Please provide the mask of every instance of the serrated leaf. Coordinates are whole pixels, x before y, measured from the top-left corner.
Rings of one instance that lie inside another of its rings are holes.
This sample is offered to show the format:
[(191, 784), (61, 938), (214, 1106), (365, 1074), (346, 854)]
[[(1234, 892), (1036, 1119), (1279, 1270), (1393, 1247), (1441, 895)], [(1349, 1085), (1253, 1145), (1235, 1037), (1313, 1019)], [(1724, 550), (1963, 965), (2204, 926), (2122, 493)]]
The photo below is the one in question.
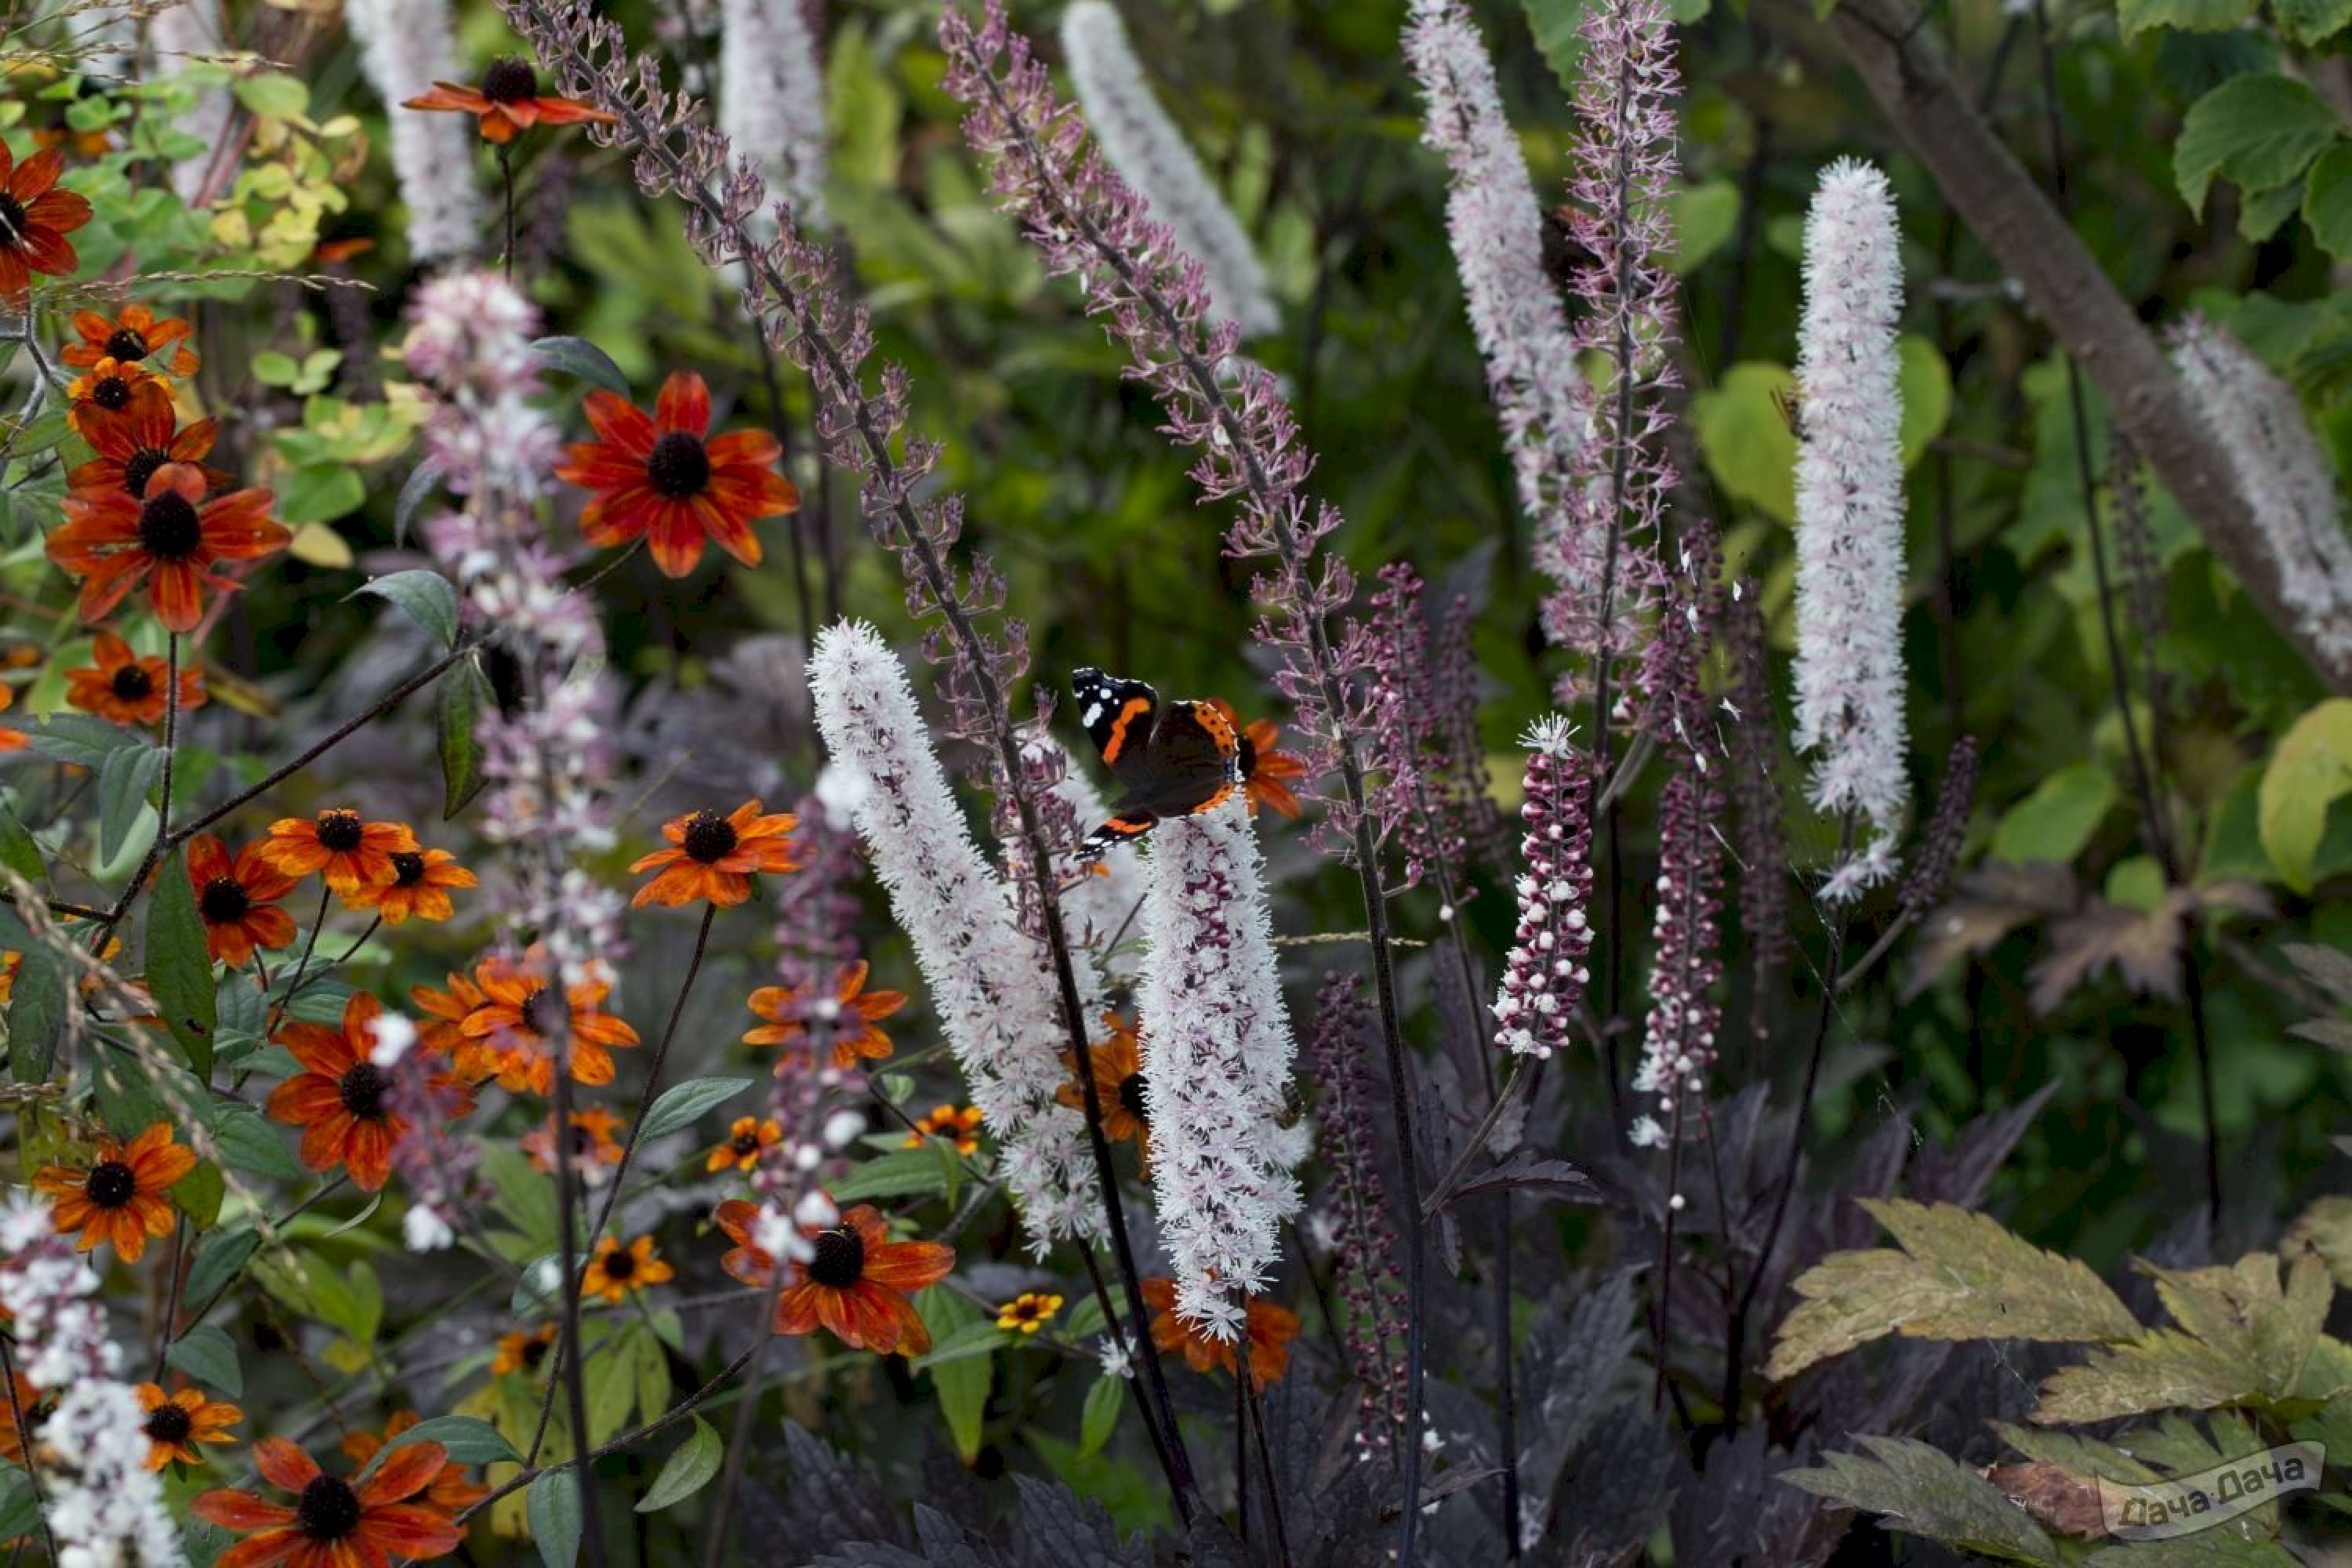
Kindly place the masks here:
[(2117, 0), (2117, 20), (2126, 41), (2153, 27), (2167, 27), (2188, 32), (2227, 32), (2243, 24), (2255, 10), (2255, 0)]
[(2323, 836), (2328, 805), (2352, 789), (2352, 700), (2330, 698), (2304, 713), (2276, 742), (2256, 795), (2261, 841), (2282, 881), (2299, 893), (2311, 891), (2314, 859)]
[(169, 850), (157, 868), (145, 929), (145, 978), (168, 1028), (199, 1078), (210, 1078), (216, 1021), (216, 995), (206, 937), (180, 848)]
[(646, 1113), (635, 1137), (641, 1143), (693, 1125), (704, 1114), (750, 1088), (755, 1080), (748, 1078), (708, 1077), (683, 1081), (664, 1091)]
[(1990, 1218), (1947, 1205), (1922, 1205), (1901, 1200), (1863, 1200), (1863, 1206), (1899, 1240), (1903, 1248), (1835, 1252), (1793, 1282), (1801, 1300), (1784, 1321), (1767, 1368), (1768, 1375), (1784, 1379), (1819, 1362), (1888, 1334), (1942, 1341), (2022, 1339), (2051, 1342), (2131, 1340), (2143, 1331), (2111, 1289), (2084, 1264), (2032, 1247)]
[(459, 626), (459, 607), (456, 587), (439, 573), (421, 568), (396, 572), (375, 577), (353, 591), (348, 598), (368, 594), (382, 597), (393, 604), (445, 647), (455, 647)]
[(1977, 1472), (1927, 1443), (1909, 1438), (1865, 1435), (1858, 1439), (1868, 1453), (1829, 1453), (1822, 1467), (1782, 1471), (1779, 1479), (1857, 1510), (1883, 1515), (1885, 1527), (1937, 1540), (1953, 1547), (2012, 1562), (2043, 1564), (2058, 1557), (2058, 1546), (2035, 1521)]
[(2201, 215), (2209, 188), (2216, 177), (2228, 177), (2247, 190), (2261, 191), (2302, 178), (2308, 163), (2337, 138), (2341, 124), (2332, 109), (2305, 83), (2274, 72), (2248, 72), (2230, 78), (2202, 96), (2188, 110), (2174, 146), (2174, 173), (2179, 193), (2193, 211)]
[(2306, 1254), (2320, 1258), (2339, 1287), (2352, 1288), (2352, 1197), (2327, 1194), (2310, 1204), (2288, 1228), (2282, 1240), (2282, 1250), (2289, 1258)]
[(197, 1324), (172, 1342), (165, 1353), (165, 1363), (233, 1399), (243, 1394), (242, 1373), (235, 1343), (225, 1331), (208, 1324)]
[(667, 1457), (646, 1494), (635, 1505), (635, 1511), (648, 1513), (669, 1508), (695, 1495), (715, 1477), (724, 1458), (724, 1444), (716, 1429), (699, 1416), (694, 1417), (687, 1440)]
[(1126, 1378), (1104, 1373), (1089, 1389), (1083, 1406), (1078, 1449), (1080, 1457), (1093, 1455), (1103, 1447), (1115, 1429), (1126, 1398)]
[(575, 1568), (583, 1532), (580, 1479), (574, 1466), (567, 1464), (539, 1476), (527, 1489), (526, 1521), (545, 1568)]
[(394, 1436), (368, 1468), (372, 1470), (391, 1449), (415, 1442), (434, 1442), (443, 1447), (451, 1461), (469, 1466), (521, 1462), (521, 1457), (504, 1436), (489, 1422), (477, 1417), (453, 1415), (421, 1421)]
[(530, 345), (535, 355), (544, 363), (626, 398), (632, 393), (626, 376), (606, 353), (586, 339), (569, 336), (552, 336), (538, 339)]
[(488, 680), (474, 658), (467, 657), (450, 667), (437, 684), (436, 701), (436, 746), (445, 783), (444, 820), (455, 817), (487, 784), (477, 731), (479, 718), (492, 700)]
[(2307, 47), (2322, 43), (2352, 24), (2352, 0), (2273, 0), (2272, 11), (2283, 30), (2294, 41)]

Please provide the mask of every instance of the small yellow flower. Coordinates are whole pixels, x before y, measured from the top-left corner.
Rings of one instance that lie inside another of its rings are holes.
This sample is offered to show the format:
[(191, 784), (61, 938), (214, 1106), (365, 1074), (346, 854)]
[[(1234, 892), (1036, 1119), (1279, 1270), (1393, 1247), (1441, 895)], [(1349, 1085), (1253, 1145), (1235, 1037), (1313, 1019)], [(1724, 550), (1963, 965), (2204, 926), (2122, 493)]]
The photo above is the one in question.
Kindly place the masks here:
[(1034, 1336), (1061, 1310), (1065, 1300), (1060, 1294), (1024, 1292), (1001, 1308), (996, 1318), (996, 1326), (1001, 1330), (1013, 1331)]

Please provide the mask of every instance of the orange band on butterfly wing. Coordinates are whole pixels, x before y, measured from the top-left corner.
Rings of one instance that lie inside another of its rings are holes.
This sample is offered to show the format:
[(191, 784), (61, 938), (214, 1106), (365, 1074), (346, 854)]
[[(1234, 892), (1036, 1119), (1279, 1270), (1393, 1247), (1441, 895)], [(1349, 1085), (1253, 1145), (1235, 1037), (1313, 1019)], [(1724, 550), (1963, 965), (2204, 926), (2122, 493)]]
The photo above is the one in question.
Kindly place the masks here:
[(1129, 699), (1112, 723), (1109, 734), (1100, 749), (1103, 760), (1107, 764), (1117, 761), (1126, 742), (1128, 727), (1139, 715), (1148, 712), (1153, 705), (1150, 700), (1139, 697)]

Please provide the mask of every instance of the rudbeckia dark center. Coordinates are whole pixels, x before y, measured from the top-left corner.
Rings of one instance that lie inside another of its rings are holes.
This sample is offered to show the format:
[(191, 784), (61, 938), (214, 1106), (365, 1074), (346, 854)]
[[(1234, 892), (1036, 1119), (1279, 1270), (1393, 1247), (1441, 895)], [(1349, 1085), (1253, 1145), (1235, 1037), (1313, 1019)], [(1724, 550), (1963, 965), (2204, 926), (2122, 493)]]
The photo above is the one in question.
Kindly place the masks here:
[(760, 1151), (761, 1145), (758, 1134), (752, 1131), (734, 1134), (731, 1142), (732, 1152), (740, 1156), (753, 1155)]
[(174, 1444), (185, 1441), (193, 1429), (192, 1418), (185, 1408), (175, 1404), (166, 1403), (149, 1414), (144, 1424), (143, 1431), (149, 1438), (161, 1443)]
[(1149, 1121), (1145, 1100), (1143, 1077), (1139, 1072), (1130, 1074), (1119, 1082), (1117, 1091), (1117, 1098), (1121, 1107), (1139, 1121)]
[(533, 990), (521, 1005), (520, 1010), (525, 1027), (537, 1035), (547, 1036), (552, 1033), (562, 1019), (562, 1000), (544, 987)]
[(360, 847), (364, 839), (364, 826), (356, 812), (336, 811), (324, 814), (319, 818), (316, 830), (319, 844), (331, 851), (347, 853)]
[(211, 879), (205, 885), (199, 897), (199, 911), (205, 921), (212, 924), (230, 923), (243, 919), (251, 910), (251, 899), (240, 882), (229, 875)]
[(615, 1250), (604, 1258), (604, 1272), (609, 1279), (617, 1281), (625, 1281), (633, 1277), (637, 1263), (633, 1254), (625, 1250)]
[(648, 479), (659, 493), (672, 499), (687, 499), (701, 494), (708, 486), (712, 468), (702, 439), (683, 431), (674, 431), (660, 437), (646, 459)]
[(360, 1524), (362, 1510), (357, 1492), (343, 1480), (321, 1475), (304, 1487), (297, 1510), (297, 1525), (303, 1534), (319, 1542), (338, 1542), (351, 1535)]
[(696, 814), (688, 822), (684, 832), (684, 848), (689, 857), (700, 863), (712, 864), (723, 858), (736, 848), (739, 841), (736, 830), (726, 818), (707, 811)]
[(511, 103), (538, 96), (538, 80), (535, 71), (521, 60), (511, 57), (501, 57), (492, 62), (486, 73), (481, 90), (484, 97), (496, 103)]
[(131, 397), (131, 384), (128, 379), (119, 376), (110, 376), (98, 382), (91, 391), (91, 401), (110, 411), (119, 410), (127, 405)]
[(153, 694), (154, 680), (145, 668), (135, 662), (121, 667), (113, 672), (110, 682), (113, 694), (127, 700), (140, 700)]
[(104, 343), (104, 354), (120, 362), (135, 362), (144, 360), (151, 352), (149, 343), (138, 331), (126, 327), (115, 329)]
[(26, 218), (24, 207), (15, 197), (0, 192), (0, 244), (12, 243), (19, 239), (25, 232)]
[(823, 1231), (814, 1238), (814, 1256), (806, 1266), (809, 1278), (817, 1284), (843, 1290), (858, 1283), (865, 1267), (865, 1248), (861, 1237), (854, 1230), (845, 1227)]
[(128, 1163), (115, 1160), (99, 1162), (90, 1172), (85, 1184), (85, 1194), (90, 1202), (102, 1208), (119, 1208), (130, 1203), (136, 1192), (137, 1184), (135, 1173)]
[(181, 562), (194, 554), (202, 543), (202, 521), (194, 504), (175, 490), (167, 490), (143, 500), (137, 528), (140, 544), (146, 552), (162, 562)]
[(384, 1072), (372, 1062), (362, 1060), (344, 1072), (338, 1083), (338, 1089), (343, 1108), (354, 1117), (364, 1119), (381, 1118), (383, 1114), (383, 1099), (391, 1083)]
[(520, 1352), (520, 1357), (523, 1366), (527, 1369), (535, 1371), (543, 1362), (550, 1349), (550, 1342), (544, 1339), (534, 1337), (525, 1341)]
[(123, 463), (125, 489), (135, 498), (143, 498), (148, 483), (156, 470), (171, 460), (170, 454), (164, 450), (151, 447), (135, 450)]
[(408, 852), (395, 852), (389, 858), (395, 871), (395, 885), (408, 887), (416, 885), (424, 879), (426, 868), (425, 858), (421, 853)]

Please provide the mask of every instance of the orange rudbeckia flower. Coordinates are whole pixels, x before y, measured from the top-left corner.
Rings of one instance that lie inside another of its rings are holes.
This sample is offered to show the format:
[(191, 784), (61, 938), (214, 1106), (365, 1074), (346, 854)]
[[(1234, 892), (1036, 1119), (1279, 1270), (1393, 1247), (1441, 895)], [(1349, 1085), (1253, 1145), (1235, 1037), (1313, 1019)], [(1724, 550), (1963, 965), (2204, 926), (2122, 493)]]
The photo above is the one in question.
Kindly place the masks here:
[[(1148, 1171), (1150, 1153), (1149, 1118), (1145, 1098), (1139, 1031), (1113, 1011), (1103, 1017), (1111, 1036), (1107, 1042), (1088, 1047), (1091, 1070), (1101, 1110), (1103, 1135), (1111, 1142), (1136, 1140)], [(1062, 1059), (1074, 1077), (1055, 1089), (1056, 1103), (1083, 1113), (1086, 1108), (1085, 1085), (1077, 1079), (1075, 1054), (1066, 1052)]]
[[(446, 1462), (421, 1495), (424, 1503), (456, 1515), (489, 1497), (490, 1488), (467, 1480), (466, 1465), (451, 1459)], [(352, 1432), (343, 1437), (340, 1447), (347, 1459), (362, 1470), (393, 1439), (419, 1424), (420, 1417), (413, 1411), (401, 1411), (388, 1417), (381, 1434), (366, 1431)]]
[(138, 1384), (135, 1393), (146, 1415), (142, 1429), (151, 1445), (145, 1468), (159, 1472), (174, 1461), (192, 1466), (204, 1462), (198, 1444), (218, 1445), (232, 1441), (226, 1429), (244, 1421), (244, 1412), (236, 1405), (211, 1401), (200, 1389), (189, 1387), (169, 1394), (154, 1382)]
[(666, 379), (651, 418), (620, 395), (601, 390), (590, 393), (583, 406), (598, 440), (571, 445), (556, 476), (593, 493), (580, 517), (584, 537), (599, 548), (647, 538), (659, 570), (674, 579), (688, 574), (700, 561), (707, 539), (748, 567), (760, 564), (762, 547), (751, 523), (798, 509), (798, 489), (772, 468), (782, 454), (775, 438), (763, 432), (735, 432), (705, 441), (711, 414), (707, 385), (699, 375), (680, 370)]
[(276, 951), (291, 946), (298, 933), (294, 919), (276, 903), (295, 887), (295, 879), (276, 869), (262, 857), (260, 845), (248, 846), (232, 859), (223, 840), (210, 834), (200, 834), (189, 841), (185, 869), (194, 891), (198, 913), (205, 925), (210, 956), (234, 968), (251, 963), (256, 948)]
[[(23, 731), (0, 725), (0, 752), (22, 749), (29, 744), (29, 739)], [(4, 711), (13, 705), (15, 699), (15, 689), (0, 683), (0, 711)]]
[[(800, 1336), (825, 1327), (851, 1348), (918, 1356), (931, 1348), (930, 1335), (908, 1297), (943, 1279), (953, 1269), (954, 1249), (938, 1241), (890, 1241), (883, 1218), (873, 1206), (852, 1207), (834, 1227), (802, 1226), (802, 1234), (814, 1243), (814, 1256), (806, 1262), (790, 1261), (784, 1286), (778, 1296), (772, 1332)], [(773, 1285), (775, 1259), (751, 1239), (759, 1208), (741, 1199), (720, 1204), (716, 1215), (720, 1228), (737, 1245), (721, 1258), (724, 1270), (741, 1282), (763, 1289)]]
[(550, 1322), (528, 1331), (513, 1331), (500, 1336), (497, 1341), (491, 1368), (492, 1375), (505, 1375), (519, 1372), (536, 1374), (544, 1363), (557, 1339), (558, 1328)]
[(383, 1007), (373, 995), (361, 991), (349, 997), (341, 1026), (289, 1022), (280, 1026), (275, 1039), (293, 1055), (304, 1070), (282, 1082), (268, 1097), (265, 1109), (273, 1120), (303, 1128), (300, 1158), (310, 1170), (323, 1172), (342, 1164), (356, 1187), (370, 1194), (382, 1189), (390, 1173), (392, 1151), (411, 1124), (386, 1103), (394, 1079), (370, 1058), (374, 1044), (373, 1026)]
[[(16, 1405), (23, 1410), (26, 1429), (36, 1438), (55, 1411), (61, 1395), (58, 1390), (39, 1390), (21, 1371), (11, 1373)], [(7, 1399), (0, 1396), (0, 1461), (22, 1466), (26, 1461), (25, 1434), (18, 1430), (15, 1410)]]
[[(1176, 1286), (1173, 1279), (1160, 1277), (1140, 1280), (1140, 1295), (1156, 1310), (1149, 1325), (1155, 1347), (1165, 1352), (1181, 1351), (1189, 1366), (1196, 1372), (1207, 1373), (1213, 1365), (1234, 1374), (1238, 1371), (1236, 1342), (1220, 1341), (1198, 1330), (1175, 1313)], [(1277, 1305), (1254, 1298), (1248, 1303), (1246, 1315), (1252, 1386), (1260, 1390), (1286, 1373), (1290, 1342), (1297, 1336), (1301, 1325), (1297, 1315)]]
[(834, 1065), (845, 1069), (862, 1058), (877, 1059), (888, 1057), (893, 1047), (877, 1021), (897, 1013), (908, 1000), (905, 994), (890, 990), (864, 991), (870, 966), (861, 960), (845, 967), (838, 975), (834, 997), (818, 999), (813, 1009), (804, 1006), (794, 988), (771, 986), (757, 988), (747, 1000), (750, 1010), (772, 1022), (747, 1031), (740, 1038), (751, 1045), (791, 1045), (809, 1033), (802, 1014), (814, 1009), (822, 1016), (830, 1012)]
[(174, 1222), (168, 1190), (194, 1169), (198, 1162), (194, 1150), (176, 1144), (172, 1125), (159, 1121), (125, 1146), (110, 1136), (100, 1136), (95, 1158), (88, 1171), (51, 1165), (36, 1173), (33, 1186), (55, 1198), (54, 1223), (58, 1233), (80, 1232), (77, 1251), (89, 1251), (108, 1241), (125, 1263), (136, 1263), (143, 1256), (148, 1237), (170, 1235)]
[(435, 1482), (447, 1462), (446, 1451), (438, 1443), (422, 1442), (398, 1447), (369, 1477), (356, 1483), (327, 1476), (307, 1454), (286, 1439), (272, 1437), (256, 1443), (252, 1453), (263, 1479), (299, 1500), (293, 1506), (269, 1501), (254, 1492), (220, 1489), (202, 1493), (190, 1506), (197, 1517), (247, 1535), (215, 1559), (215, 1568), (375, 1568), (389, 1557), (426, 1562), (457, 1551), (466, 1534), (441, 1508), (408, 1500)]
[(122, 490), (68, 493), (62, 504), (68, 521), (47, 536), (47, 552), (51, 562), (82, 581), (79, 613), (91, 622), (108, 615), (135, 585), (151, 577), (150, 601), (160, 621), (173, 632), (190, 632), (202, 617), (202, 589), (234, 592), (239, 583), (209, 568), (216, 562), (257, 560), (287, 547), (292, 532), (268, 516), (275, 500), (270, 490), (250, 487), (207, 500), (205, 472), (194, 465), (173, 461), (152, 471), (142, 499)]
[(88, 223), (93, 215), (89, 202), (79, 194), (54, 188), (64, 166), (62, 153), (47, 149), (17, 164), (5, 144), (0, 144), (0, 299), (16, 301), (26, 296), (33, 273), (68, 276), (79, 268), (79, 258), (66, 235)]
[(440, 992), (420, 984), (410, 988), (411, 1004), (419, 1014), (417, 1047), (439, 1056), (454, 1058), (467, 1042), (461, 1027), (465, 1018), (486, 1000), (478, 987), (462, 972), (451, 972), (445, 976), (448, 990)]
[(1291, 785), (1307, 775), (1307, 768), (1303, 759), (1275, 748), (1281, 732), (1278, 723), (1263, 718), (1243, 726), (1234, 709), (1223, 699), (1210, 699), (1211, 702), (1237, 731), (1238, 767), (1253, 815), (1262, 805), (1291, 819), (1300, 816), (1300, 805)]
[(958, 1107), (943, 1102), (915, 1121), (903, 1147), (920, 1147), (929, 1137), (948, 1139), (959, 1153), (968, 1157), (977, 1152), (980, 1146), (980, 1135), (984, 1121), (982, 1113), (977, 1106)]
[[(617, 1167), (625, 1157), (625, 1147), (616, 1135), (626, 1126), (615, 1113), (601, 1106), (572, 1111), (570, 1121), (572, 1131), (571, 1160), (575, 1175), (587, 1186), (602, 1185), (605, 1167)], [(554, 1119), (551, 1112), (546, 1123), (520, 1139), (520, 1146), (530, 1157), (534, 1170), (546, 1174), (556, 1171)]]
[(459, 1026), (469, 1045), (458, 1056), (458, 1072), (476, 1080), (493, 1075), (509, 1091), (549, 1094), (553, 1084), (550, 1041), (559, 1026), (568, 1035), (572, 1079), (593, 1087), (611, 1083), (616, 1071), (611, 1050), (639, 1046), (639, 1036), (626, 1022), (602, 1011), (613, 985), (602, 964), (591, 977), (555, 993), (550, 986), (545, 950), (534, 944), (519, 963), (496, 953), (477, 966), (475, 979), (485, 999)]
[(320, 872), (332, 890), (347, 894), (364, 887), (391, 885), (398, 876), (392, 858), (396, 854), (417, 852), (420, 847), (411, 828), (397, 822), (366, 822), (355, 809), (335, 808), (319, 812), (314, 819), (286, 818), (274, 821), (260, 851), (272, 866), (295, 878)]
[(66, 391), (70, 402), (67, 420), (75, 432), (88, 439), (92, 427), (128, 412), (139, 389), (152, 381), (152, 373), (142, 365), (102, 356), (69, 384)]
[(732, 1169), (740, 1173), (756, 1169), (765, 1152), (782, 1142), (782, 1127), (774, 1120), (741, 1116), (731, 1122), (729, 1138), (711, 1151), (706, 1160), (706, 1172), (714, 1173)]
[(561, 96), (541, 95), (537, 73), (530, 64), (515, 57), (499, 57), (491, 62), (478, 89), (436, 80), (428, 93), (404, 101), (403, 108), (422, 110), (445, 110), (472, 113), (477, 117), (480, 134), (486, 141), (503, 146), (522, 132), (539, 124), (614, 123), (614, 114)]
[(113, 319), (88, 310), (75, 311), (70, 321), (81, 342), (66, 345), (60, 354), (63, 364), (88, 369), (104, 359), (142, 366), (152, 374), (185, 377), (199, 369), (198, 360), (185, 341), (193, 329), (184, 318), (158, 317), (147, 304), (127, 303)]
[(388, 925), (397, 926), (413, 917), (430, 921), (445, 921), (455, 913), (449, 890), (469, 889), (478, 885), (476, 875), (457, 863), (450, 852), (436, 848), (394, 851), (388, 856), (394, 875), (389, 883), (369, 883), (339, 890), (345, 909), (372, 910)]
[(680, 816), (665, 824), (661, 831), (671, 847), (656, 850), (632, 863), (633, 874), (657, 868), (659, 873), (635, 892), (632, 908), (653, 903), (674, 908), (702, 898), (721, 908), (740, 904), (749, 898), (751, 876), (763, 872), (785, 873), (797, 868), (789, 837), (799, 825), (793, 814), (761, 815), (761, 802), (754, 798), (724, 817), (708, 809)]
[(160, 382), (147, 379), (134, 388), (127, 405), (118, 413), (92, 417), (81, 433), (97, 455), (68, 474), (68, 489), (76, 493), (121, 491), (142, 500), (154, 473), (168, 463), (195, 466), (211, 491), (227, 489), (235, 477), (201, 462), (209, 455), (216, 437), (216, 423), (207, 417), (182, 428), (169, 394)]
[(582, 1279), (583, 1296), (599, 1296), (610, 1305), (618, 1305), (627, 1294), (673, 1279), (674, 1268), (656, 1256), (653, 1237), (640, 1236), (625, 1247), (612, 1236), (599, 1237), (593, 1255)]
[[(119, 725), (153, 724), (164, 720), (170, 702), (168, 661), (161, 656), (136, 657), (126, 640), (111, 631), (100, 630), (93, 642), (94, 665), (66, 671), (68, 705)], [(192, 664), (179, 671), (177, 706), (183, 712), (203, 705), (206, 700), (201, 669)]]

